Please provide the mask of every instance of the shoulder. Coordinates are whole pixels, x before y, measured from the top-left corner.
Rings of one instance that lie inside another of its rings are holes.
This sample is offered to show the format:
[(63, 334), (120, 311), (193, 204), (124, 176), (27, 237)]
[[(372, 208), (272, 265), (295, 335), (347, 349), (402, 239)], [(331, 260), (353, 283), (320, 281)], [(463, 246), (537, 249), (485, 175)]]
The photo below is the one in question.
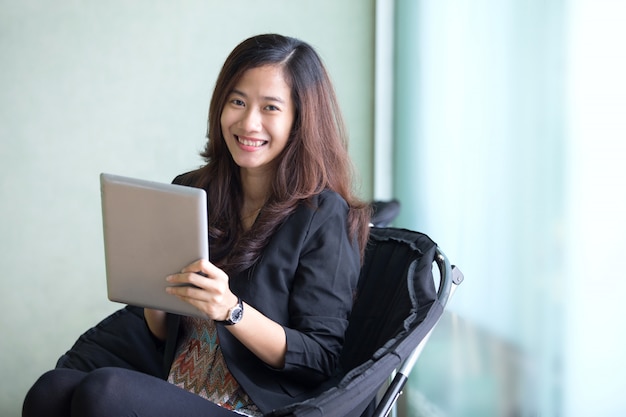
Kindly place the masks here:
[(343, 211), (347, 212), (349, 207), (345, 199), (339, 194), (334, 191), (327, 189), (312, 197), (305, 203), (302, 205), (312, 208), (315, 212), (322, 211), (326, 212)]
[(345, 222), (347, 218), (349, 210), (347, 202), (336, 192), (329, 190), (323, 190), (323, 191), (304, 200), (299, 203), (295, 211), (287, 220), (288, 223), (295, 223), (306, 229), (316, 228), (332, 219), (336, 221)]
[(204, 176), (204, 171), (203, 167), (198, 169), (181, 174), (175, 177), (172, 183), (175, 184), (202, 188), (202, 184)]
[(275, 235), (281, 236), (279, 240), (286, 241), (292, 240), (285, 238), (284, 234), (294, 235), (298, 235), (300, 239), (305, 239), (313, 234), (331, 230), (343, 229), (342, 225), (346, 226), (349, 209), (348, 205), (344, 199), (336, 192), (329, 190), (325, 190), (299, 202), (292, 213), (284, 220), (280, 227), (276, 230)]
[(290, 215), (286, 222), (286, 227), (294, 227), (300, 230), (304, 236), (310, 236), (314, 234), (330, 232), (337, 233), (347, 227), (347, 222), (349, 211), (348, 203), (336, 192), (329, 190), (325, 190), (305, 200), (300, 202), (294, 213)]

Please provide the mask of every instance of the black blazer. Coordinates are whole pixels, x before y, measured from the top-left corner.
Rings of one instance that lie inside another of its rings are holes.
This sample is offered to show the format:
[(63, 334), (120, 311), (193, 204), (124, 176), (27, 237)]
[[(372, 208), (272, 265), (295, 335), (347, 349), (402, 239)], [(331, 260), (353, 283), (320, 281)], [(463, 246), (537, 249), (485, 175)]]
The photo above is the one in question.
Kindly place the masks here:
[[(325, 381), (337, 371), (341, 350), (360, 270), (360, 254), (357, 242), (348, 235), (347, 225), (348, 205), (336, 192), (324, 191), (307, 203), (302, 203), (277, 231), (263, 252), (261, 259), (250, 269), (230, 278), (230, 289), (244, 301), (284, 327), (287, 340), (286, 362), (283, 369), (275, 369), (263, 363), (222, 326), (218, 325), (219, 340), (229, 370), (263, 413), (316, 395)], [(180, 316), (168, 315), (168, 336), (165, 347), (164, 369), (167, 373), (174, 359), (180, 327)], [(178, 177), (174, 183), (186, 183), (188, 178)]]

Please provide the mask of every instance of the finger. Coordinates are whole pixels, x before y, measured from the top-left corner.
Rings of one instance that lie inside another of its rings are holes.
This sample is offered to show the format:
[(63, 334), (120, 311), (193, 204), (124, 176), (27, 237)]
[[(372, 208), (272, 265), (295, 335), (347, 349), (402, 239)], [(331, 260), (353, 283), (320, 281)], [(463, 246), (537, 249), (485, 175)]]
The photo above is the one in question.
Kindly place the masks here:
[(187, 273), (191, 272), (196, 273), (200, 273), (208, 276), (212, 270), (211, 266), (213, 266), (208, 260), (204, 259), (200, 259), (183, 268), (181, 272), (183, 273)]
[(190, 287), (167, 287), (166, 292), (174, 296), (175, 296), (182, 301), (187, 303), (193, 306), (201, 312), (208, 318), (212, 318), (216, 316), (216, 308), (215, 303), (211, 302), (209, 295), (206, 291)]
[(190, 273), (185, 273), (173, 274), (166, 277), (166, 281), (173, 286), (178, 287), (190, 287), (202, 289), (207, 290), (211, 290), (213, 286), (210, 279), (198, 274), (189, 272)]
[(209, 301), (209, 297), (207, 292), (202, 289), (196, 287), (190, 286), (175, 286), (173, 287), (167, 287), (166, 290), (167, 293), (176, 296), (184, 301), (188, 302), (193, 304), (192, 301), (202, 302), (205, 303)]
[(213, 314), (214, 314), (209, 303), (208, 305), (205, 301), (176, 295), (177, 298), (184, 302), (185, 302), (194, 307), (199, 311), (207, 318), (212, 318)]

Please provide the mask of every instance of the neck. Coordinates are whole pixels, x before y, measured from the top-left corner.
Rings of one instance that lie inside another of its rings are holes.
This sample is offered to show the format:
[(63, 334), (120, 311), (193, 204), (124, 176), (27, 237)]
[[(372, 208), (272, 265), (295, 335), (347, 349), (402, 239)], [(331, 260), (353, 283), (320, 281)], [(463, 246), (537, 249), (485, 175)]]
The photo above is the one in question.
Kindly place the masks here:
[(243, 196), (243, 205), (242, 209), (246, 212), (251, 212), (260, 209), (266, 202), (269, 194), (270, 186), (270, 175), (256, 175), (246, 171), (242, 171), (241, 177)]

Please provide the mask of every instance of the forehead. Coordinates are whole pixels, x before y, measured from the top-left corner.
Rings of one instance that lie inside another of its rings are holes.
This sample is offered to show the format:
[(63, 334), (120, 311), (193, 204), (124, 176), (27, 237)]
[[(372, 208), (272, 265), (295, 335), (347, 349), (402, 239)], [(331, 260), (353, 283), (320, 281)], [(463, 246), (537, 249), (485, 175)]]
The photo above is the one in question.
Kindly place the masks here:
[(271, 97), (278, 94), (285, 100), (288, 100), (291, 95), (291, 87), (286, 79), (283, 66), (273, 65), (266, 65), (246, 70), (235, 84), (233, 90), (236, 92), (243, 93), (247, 95), (266, 95), (270, 93)]

